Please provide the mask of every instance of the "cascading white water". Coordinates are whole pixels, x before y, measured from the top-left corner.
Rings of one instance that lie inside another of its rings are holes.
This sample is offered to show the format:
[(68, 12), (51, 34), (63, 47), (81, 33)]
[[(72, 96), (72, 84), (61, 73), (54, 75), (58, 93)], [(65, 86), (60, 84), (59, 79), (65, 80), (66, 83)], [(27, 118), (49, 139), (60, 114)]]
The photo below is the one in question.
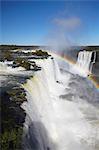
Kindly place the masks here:
[[(93, 147), (91, 147), (91, 140), (92, 127), (84, 117), (83, 113), (81, 111), (76, 103), (68, 101), (67, 97), (65, 101), (58, 97), (65, 92), (65, 88), (68, 87), (68, 84), (70, 80), (70, 75), (65, 74), (65, 76), (64, 76), (59, 72), (59, 68), (58, 67), (58, 71), (56, 71), (58, 66), (54, 64), (53, 60), (50, 58), (46, 60), (37, 60), (37, 64), (42, 67), (42, 71), (36, 72), (34, 76), (29, 80), (23, 86), (27, 93), (27, 98), (28, 102), (25, 102), (22, 107), (23, 107), (27, 114), (25, 124), (25, 150), (90, 150), (88, 149), (93, 150)], [(58, 80), (62, 80), (65, 84), (59, 83), (56, 82), (56, 77), (58, 74)]]
[(12, 73), (14, 74), (19, 72), (20, 70), (20, 72), (25, 70), (25, 68), (21, 67), (12, 68), (12, 67), (7, 65), (10, 63), (12, 64), (12, 62), (7, 62), (9, 63), (5, 62), (0, 62), (0, 73), (2, 73), (3, 75), (3, 73), (7, 74)]
[(59, 67), (55, 59), (53, 59), (53, 68), (54, 66), (55, 77), (56, 81), (60, 81), (61, 79), (61, 75)]
[[(41, 71), (36, 73), (34, 77), (30, 80), (28, 80), (27, 84), (24, 85), (25, 90), (26, 89), (28, 97), (28, 104), (24, 105), (23, 107), (26, 111), (31, 121), (35, 124), (39, 126), (36, 132), (40, 131), (37, 133), (36, 138), (38, 145), (38, 146), (37, 150), (47, 150), (48, 146), (49, 147), (54, 150), (55, 150), (54, 144), (51, 143), (57, 138), (56, 128), (54, 122), (54, 120), (55, 118), (53, 113), (55, 113), (53, 107), (52, 97), (55, 98), (59, 95), (63, 89), (61, 85), (61, 87), (57, 85), (56, 78), (56, 69), (52, 59), (48, 59), (50, 60), (38, 60), (36, 63), (42, 67), (42, 69)], [(29, 127), (28, 117), (27, 117), (25, 125)], [(31, 147), (29, 147), (28, 146), (29, 150), (34, 148), (34, 146), (33, 144), (31, 149)], [(44, 129), (41, 127), (43, 123), (44, 127)], [(55, 96), (56, 94), (56, 97)]]
[[(65, 77), (61, 75), (59, 67), (55, 59), (50, 58), (46, 60), (36, 60), (36, 63), (39, 67), (40, 65), (42, 69), (44, 74), (44, 78), (45, 76), (47, 81), (46, 84), (48, 84), (48, 86), (50, 93), (53, 93), (54, 90), (54, 94), (56, 92), (56, 94), (60, 95), (59, 94), (61, 89), (63, 89), (63, 85), (62, 84), (58, 84), (58, 87), (57, 85), (57, 81), (59, 81), (63, 80), (64, 81), (64, 85), (68, 80), (69, 78), (68, 74), (67, 77)], [(57, 90), (55, 90), (55, 86), (57, 89)], [(57, 91), (58, 90), (58, 93)]]
[[(96, 52), (92, 51), (87, 51), (83, 50), (85, 51), (81, 51), (78, 53), (78, 57), (77, 62), (73, 69), (75, 73), (85, 77), (90, 74), (92, 73), (93, 62), (94, 63), (95, 63), (96, 57)], [(93, 60), (92, 58), (93, 55)]]
[(92, 74), (93, 65), (96, 61), (96, 51), (93, 51), (92, 54), (90, 67), (90, 71)]

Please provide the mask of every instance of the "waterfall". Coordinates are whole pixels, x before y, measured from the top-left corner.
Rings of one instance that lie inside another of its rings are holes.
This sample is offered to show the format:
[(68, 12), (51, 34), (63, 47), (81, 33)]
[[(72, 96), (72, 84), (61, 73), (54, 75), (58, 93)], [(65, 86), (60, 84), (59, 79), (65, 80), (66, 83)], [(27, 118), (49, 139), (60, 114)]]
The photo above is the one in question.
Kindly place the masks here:
[(92, 54), (90, 66), (90, 71), (92, 74), (93, 65), (96, 61), (96, 51), (93, 51)]
[(56, 82), (60, 82), (61, 78), (61, 75), (60, 70), (58, 64), (55, 59), (52, 59), (53, 63), (53, 66), (55, 74), (55, 78)]
[(12, 62), (0, 62), (0, 81), (2, 81), (2, 85), (8, 84), (7, 87), (9, 88), (12, 84), (16, 86), (16, 83), (21, 84), (25, 91), (27, 100), (23, 102), (21, 106), (24, 109), (26, 116), (23, 128), (23, 132), (22, 145), (24, 150), (90, 150), (99, 150), (99, 108), (98, 110), (99, 102), (99, 95), (98, 91), (91, 83), (87, 82), (87, 79), (76, 75), (74, 75), (78, 74), (82, 76), (86, 76), (92, 72), (92, 67), (96, 60), (96, 52), (81, 51), (78, 55), (78, 59), (76, 64), (70, 65), (71, 68), (74, 65), (74, 70), (73, 70), (75, 74), (65, 71), (63, 65), (61, 71), (57, 62), (52, 56), (45, 59), (34, 59), (26, 58), (30, 63), (35, 61), (36, 65), (42, 69), (38, 71), (32, 70), (34, 69), (29, 70), (25, 70), (25, 68), (19, 67), (14, 68)]
[[(42, 69), (41, 71), (36, 73), (34, 77), (27, 81), (27, 83), (23, 85), (24, 89), (27, 91), (27, 95), (28, 103), (24, 103), (22, 107), (24, 108), (27, 114), (26, 120), (25, 123), (25, 131), (26, 133), (25, 138), (25, 142), (27, 146), (27, 148), (25, 147), (27, 149), (32, 150), (49, 150), (49, 146), (51, 150), (55, 150), (55, 143), (52, 141), (55, 141), (57, 138), (57, 134), (55, 126), (55, 115), (54, 117), (55, 112), (53, 107), (52, 98), (52, 96), (54, 100), (56, 94), (56, 96), (58, 100), (57, 94), (59, 95), (63, 89), (63, 88), (58, 86), (56, 80), (56, 73), (57, 69), (59, 74), (59, 68), (55, 68), (56, 65), (54, 64), (52, 59), (47, 59), (49, 60), (37, 60), (36, 62), (40, 67), (41, 65)], [(27, 137), (29, 136), (31, 139), (31, 140)]]
[[(50, 95), (46, 78), (44, 73), (43, 71), (38, 73), (30, 80), (29, 79), (26, 85), (24, 85), (25, 90), (26, 88), (27, 94), (28, 103), (25, 103), (27, 104), (23, 106), (26, 111), (27, 115), (25, 125), (25, 130), (27, 131), (26, 136), (27, 134), (26, 141), (27, 143), (25, 149), (34, 150), (47, 150), (47, 146), (48, 148), (50, 144), (51, 149), (53, 145), (51, 143), (50, 137), (48, 137), (49, 135), (46, 130), (47, 127), (47, 131), (49, 127), (49, 132), (52, 132), (53, 134), (53, 124), (51, 124), (53, 121), (51, 115), (52, 115), (51, 110), (53, 113), (53, 110), (50, 99)], [(54, 150), (54, 146), (53, 149)]]
[[(63, 80), (66, 80), (63, 82), (67, 82), (67, 81), (69, 77), (68, 76), (66, 77), (62, 76), (58, 65), (55, 59), (50, 58), (46, 60), (41, 59), (43, 60), (36, 60), (36, 64), (39, 66), (41, 66), (43, 72), (43, 76), (46, 77), (46, 84), (48, 84), (48, 86), (50, 93), (53, 93), (54, 90), (54, 94), (55, 93), (59, 95), (60, 91), (63, 86), (60, 84), (57, 83), (58, 80), (59, 82)], [(58, 84), (58, 86), (56, 85)], [(58, 89), (58, 93), (57, 91)]]
[[(58, 64), (55, 65), (53, 60), (50, 58), (46, 60), (36, 60), (36, 62), (42, 69), (41, 71), (37, 72), (35, 72), (34, 76), (30, 79), (28, 79), (26, 84), (22, 85), (26, 91), (27, 97), (27, 102), (24, 102), (22, 106), (24, 109), (26, 113), (26, 118), (24, 126), (24, 137), (23, 137), (25, 150), (88, 150), (92, 150), (90, 146), (89, 148), (90, 142), (86, 140), (88, 140), (91, 131), (91, 125), (85, 120), (84, 116), (79, 108), (76, 103), (68, 101), (67, 97), (66, 100), (62, 100), (59, 96), (63, 94), (64, 94), (65, 88), (69, 86), (68, 85), (70, 78), (67, 74), (64, 75), (59, 72)], [(61, 84), (56, 82), (57, 74), (59, 80), (64, 80), (65, 84)], [(80, 142), (82, 141), (87, 141), (85, 142)], [(88, 142), (89, 142), (88, 146), (87, 143)], [(61, 79), (59, 79), (60, 76)]]
[(85, 51), (81, 51), (78, 53), (78, 57), (77, 62), (73, 69), (75, 73), (85, 77), (92, 73), (92, 69), (94, 62), (95, 64), (96, 56), (96, 52), (94, 51), (87, 51), (83, 50)]
[(89, 72), (90, 70), (89, 66), (90, 67), (91, 60), (92, 52), (85, 51), (81, 51), (78, 55), (77, 65), (78, 65), (80, 69), (80, 67), (86, 71), (84, 72)]

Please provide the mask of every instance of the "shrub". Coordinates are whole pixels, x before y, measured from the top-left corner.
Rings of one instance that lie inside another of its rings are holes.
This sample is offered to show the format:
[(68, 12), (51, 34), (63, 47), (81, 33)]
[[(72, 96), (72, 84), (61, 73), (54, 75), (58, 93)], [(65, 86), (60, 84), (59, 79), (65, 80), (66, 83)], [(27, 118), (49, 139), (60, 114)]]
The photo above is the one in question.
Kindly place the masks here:
[(1, 140), (0, 138), (1, 142), (1, 149), (4, 150), (16, 150), (21, 148), (21, 143), (22, 139), (21, 141), (22, 132), (22, 128), (20, 127), (21, 128), (16, 129), (18, 128), (14, 129), (13, 128), (10, 132), (6, 130), (5, 131), (1, 136)]
[(33, 55), (41, 56), (45, 56), (48, 57), (49, 56), (48, 52), (40, 50), (35, 50), (37, 51), (33, 52)]
[(3, 52), (3, 55), (4, 59), (9, 61), (13, 60), (13, 58), (11, 52), (8, 50), (7, 50)]
[(31, 64), (26, 60), (22, 58), (17, 58), (14, 62), (14, 64), (18, 64), (16, 65), (23, 67), (27, 70), (30, 70)]

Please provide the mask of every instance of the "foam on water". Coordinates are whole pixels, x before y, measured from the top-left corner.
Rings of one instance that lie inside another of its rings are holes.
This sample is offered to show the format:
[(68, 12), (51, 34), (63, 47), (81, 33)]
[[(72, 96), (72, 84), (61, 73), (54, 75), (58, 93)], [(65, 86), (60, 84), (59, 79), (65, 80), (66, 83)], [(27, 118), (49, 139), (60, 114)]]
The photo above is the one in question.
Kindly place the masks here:
[[(7, 62), (0, 62), (0, 73), (2, 74), (5, 73), (5, 74), (9, 73), (7, 74), (12, 73), (13, 74), (18, 72), (21, 71), (25, 70), (25, 68), (21, 67), (12, 68), (10, 65), (9, 67)], [(12, 65), (12, 62), (11, 63)]]
[[(15, 67), (15, 68), (11, 66), (9, 66), (9, 64), (12, 65), (12, 62), (6, 62), (8, 61), (4, 62), (0, 62), (0, 75), (15, 75), (18, 76), (23, 75), (23, 78), (25, 76), (29, 76), (33, 75), (34, 71), (32, 70), (28, 70), (28, 72), (25, 68), (21, 67)], [(2, 76), (2, 77), (3, 77), (4, 76)]]

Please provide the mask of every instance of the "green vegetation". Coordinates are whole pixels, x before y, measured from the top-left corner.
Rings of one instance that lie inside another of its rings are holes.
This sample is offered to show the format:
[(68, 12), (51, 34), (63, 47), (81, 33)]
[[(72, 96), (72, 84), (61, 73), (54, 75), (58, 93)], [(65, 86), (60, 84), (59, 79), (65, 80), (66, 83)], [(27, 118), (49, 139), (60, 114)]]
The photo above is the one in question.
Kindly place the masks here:
[(25, 98), (26, 94), (23, 90), (24, 89), (19, 88), (21, 89), (14, 89), (10, 91), (6, 92), (10, 95), (10, 99), (12, 102), (16, 102), (16, 104), (20, 105), (22, 103), (25, 101), (26, 101), (26, 96)]
[(0, 45), (0, 50), (12, 50), (17, 49), (17, 46), (15, 45)]
[(6, 51), (4, 54), (4, 59), (9, 61), (13, 60), (13, 59), (12, 55), (10, 51)]
[(21, 140), (22, 134), (22, 128), (17, 128), (19, 129), (12, 129), (11, 131), (7, 131), (2, 134), (1, 137), (1, 146), (2, 150), (20, 150), (21, 148), (21, 144), (22, 138)]
[(9, 50), (4, 50), (6, 51), (1, 50), (0, 53), (0, 60), (2, 61), (6, 60), (11, 61), (13, 60), (12, 52)]
[(42, 56), (46, 57), (50, 56), (48, 53), (48, 52), (40, 50), (37, 50), (31, 54), (38, 56)]
[(40, 47), (35, 45), (36, 46), (31, 46), (17, 45), (0, 45), (0, 50), (9, 50), (22, 49), (35, 49)]
[(20, 66), (24, 67), (26, 70), (30, 70), (31, 65), (28, 61), (24, 61), (24, 59), (20, 64)]
[(85, 46), (84, 45), (83, 50), (90, 51), (95, 51), (93, 50), (98, 51), (99, 51), (99, 46)]
[(23, 67), (27, 70), (30, 70), (31, 66), (31, 64), (26, 60), (22, 58), (17, 58), (14, 62), (15, 65)]
[[(2, 61), (6, 60), (11, 61), (12, 60), (13, 61), (15, 57), (22, 56), (20, 55), (29, 56), (31, 57), (32, 55), (37, 56), (38, 56), (38, 60), (40, 58), (41, 59), (48, 58), (50, 55), (49, 56), (48, 52), (41, 50), (37, 50), (33, 52), (31, 52), (25, 53), (21, 51), (22, 49), (27, 50), (32, 49), (32, 50), (40, 47), (38, 46), (23, 46), (9, 45), (0, 45), (0, 60)], [(30, 69), (30, 64), (25, 61), (24, 62), (23, 64), (21, 60), (20, 64), (28, 70)], [(12, 50), (16, 50), (17, 49), (20, 51), (16, 51), (16, 52)]]
[(34, 61), (30, 63), (28, 60), (24, 59), (19, 57), (20, 58), (18, 58), (12, 63), (16, 66), (19, 67), (19, 66), (23, 67), (27, 70), (31, 70), (31, 66), (32, 68), (32, 69), (36, 71), (41, 70), (41, 67), (38, 67)]
[(17, 87), (19, 88), (14, 88), (10, 89), (6, 92), (1, 90), (1, 108), (2, 108), (1, 113), (2, 118), (1, 123), (1, 135), (0, 139), (1, 147), (2, 150), (21, 150), (22, 148), (22, 140), (23, 128), (23, 124), (25, 120), (25, 115), (26, 115), (24, 111), (20, 106), (25, 100), (26, 102), (25, 92), (23, 88)]

